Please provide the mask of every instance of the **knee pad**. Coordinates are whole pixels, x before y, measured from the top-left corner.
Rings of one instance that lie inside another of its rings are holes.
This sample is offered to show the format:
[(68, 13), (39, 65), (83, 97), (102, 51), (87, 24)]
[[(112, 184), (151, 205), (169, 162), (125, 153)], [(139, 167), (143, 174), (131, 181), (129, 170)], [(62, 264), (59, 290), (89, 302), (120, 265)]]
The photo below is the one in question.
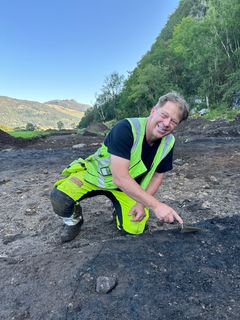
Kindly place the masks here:
[(50, 198), (53, 209), (56, 214), (62, 217), (70, 217), (73, 213), (73, 212), (75, 201), (66, 194), (56, 188), (55, 188), (51, 191), (50, 196)]

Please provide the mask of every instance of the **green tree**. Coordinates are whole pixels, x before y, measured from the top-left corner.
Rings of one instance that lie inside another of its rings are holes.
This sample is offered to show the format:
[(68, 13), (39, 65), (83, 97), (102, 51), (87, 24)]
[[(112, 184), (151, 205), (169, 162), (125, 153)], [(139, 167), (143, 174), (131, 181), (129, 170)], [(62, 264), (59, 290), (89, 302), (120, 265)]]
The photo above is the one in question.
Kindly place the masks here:
[(131, 89), (128, 99), (132, 102), (132, 106), (131, 114), (138, 116), (147, 116), (151, 107), (153, 107), (156, 103), (160, 95), (164, 94), (167, 91), (169, 91), (169, 88), (174, 88), (168, 77), (168, 66), (148, 64), (143, 68), (138, 69), (138, 77), (136, 81), (131, 85)]
[(207, 21), (203, 20), (197, 20), (190, 17), (187, 17), (182, 19), (181, 23), (176, 26), (173, 33), (173, 36), (169, 43), (170, 54), (168, 60), (171, 72), (170, 77), (174, 82), (179, 84), (186, 96), (202, 95), (208, 99), (209, 95), (213, 94), (214, 90), (213, 83), (214, 85), (214, 77), (215, 73), (212, 67), (214, 65), (213, 61), (215, 56), (215, 49), (212, 45), (212, 39), (209, 33), (209, 25)]
[(117, 73), (118, 72), (114, 72), (106, 77), (100, 93), (96, 95), (96, 100), (93, 108), (87, 110), (84, 116), (81, 120), (78, 126), (79, 128), (83, 128), (87, 127), (90, 123), (97, 122), (107, 121), (116, 118), (119, 98), (119, 95), (122, 89), (124, 80), (124, 76)]
[(239, 0), (208, 0), (209, 9), (206, 18), (209, 22), (211, 35), (214, 40), (215, 53), (215, 59), (214, 64), (217, 76), (215, 82), (217, 84), (218, 94), (217, 96), (219, 101), (223, 98), (230, 106), (233, 97), (239, 90), (239, 81), (240, 59), (240, 4)]
[(98, 112), (99, 116), (102, 121), (110, 120), (116, 117), (116, 113), (118, 98), (119, 94), (123, 88), (124, 76), (116, 72), (113, 72), (113, 73), (106, 77), (100, 93), (96, 95), (96, 101), (94, 106)]
[(79, 123), (77, 127), (80, 129), (85, 128), (91, 123), (95, 122), (95, 111), (93, 107), (88, 109), (87, 109), (83, 117)]
[(29, 131), (34, 131), (36, 126), (35, 125), (31, 123), (27, 123), (26, 126), (26, 130)]
[(63, 130), (64, 128), (64, 123), (62, 121), (58, 121), (57, 124), (58, 131), (59, 130)]
[(223, 99), (227, 104), (227, 105), (232, 107), (234, 101), (233, 101), (236, 95), (239, 95), (240, 91), (240, 69), (237, 70), (229, 75), (227, 81), (227, 82), (222, 85), (221, 90), (223, 93)]

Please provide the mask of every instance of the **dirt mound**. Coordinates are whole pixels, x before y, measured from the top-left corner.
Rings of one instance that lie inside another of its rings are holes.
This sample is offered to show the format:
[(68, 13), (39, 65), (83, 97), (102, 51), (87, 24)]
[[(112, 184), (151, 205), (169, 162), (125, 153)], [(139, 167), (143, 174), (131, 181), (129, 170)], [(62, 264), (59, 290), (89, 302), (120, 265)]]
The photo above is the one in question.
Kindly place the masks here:
[(92, 143), (98, 143), (102, 142), (102, 136), (91, 134), (87, 134), (83, 136), (75, 133), (70, 134), (66, 133), (57, 135), (55, 134), (52, 135), (32, 138), (15, 138), (3, 131), (0, 131), (0, 150), (11, 148), (17, 149), (22, 148), (49, 149), (47, 148), (54, 149), (59, 149), (68, 147), (72, 147), (72, 146), (80, 143), (86, 145), (86, 149)]
[(87, 128), (88, 131), (94, 131), (99, 133), (100, 132), (107, 131), (108, 129), (108, 127), (102, 123), (93, 123), (95, 124), (90, 124)]
[(0, 149), (12, 147), (20, 148), (25, 147), (29, 145), (31, 145), (37, 142), (40, 138), (37, 137), (25, 139), (23, 138), (16, 138), (12, 136), (1, 130), (0, 131)]
[(16, 139), (0, 129), (0, 141), (6, 143), (10, 143)]
[(107, 126), (106, 126), (102, 123), (93, 123), (95, 124), (90, 124), (84, 131), (83, 135), (86, 136), (105, 136), (109, 130)]
[(197, 119), (189, 119), (179, 125), (175, 132), (176, 136), (182, 137), (185, 136), (214, 137), (240, 137), (240, 122), (238, 118), (230, 122), (226, 120), (218, 120), (210, 121), (203, 118), (199, 118)]

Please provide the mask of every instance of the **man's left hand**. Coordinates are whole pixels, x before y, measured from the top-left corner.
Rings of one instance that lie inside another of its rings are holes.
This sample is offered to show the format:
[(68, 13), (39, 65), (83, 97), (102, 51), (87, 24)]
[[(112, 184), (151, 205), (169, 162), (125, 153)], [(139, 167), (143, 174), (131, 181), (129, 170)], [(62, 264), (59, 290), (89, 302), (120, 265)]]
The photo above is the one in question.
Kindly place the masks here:
[(144, 206), (142, 204), (138, 203), (134, 206), (133, 206), (129, 212), (129, 216), (130, 215), (134, 216), (131, 221), (135, 222), (138, 221), (142, 221), (144, 218), (146, 214), (144, 208)]

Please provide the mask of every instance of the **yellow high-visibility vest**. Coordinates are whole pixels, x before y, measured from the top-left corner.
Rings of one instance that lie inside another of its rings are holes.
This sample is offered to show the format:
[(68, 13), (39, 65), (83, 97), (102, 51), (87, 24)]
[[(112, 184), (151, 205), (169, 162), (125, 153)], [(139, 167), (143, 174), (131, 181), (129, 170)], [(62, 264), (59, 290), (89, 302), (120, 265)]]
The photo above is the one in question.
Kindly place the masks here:
[[(175, 140), (174, 136), (171, 134), (163, 137), (153, 160), (150, 170), (148, 171), (141, 158), (143, 141), (145, 134), (147, 119), (149, 118), (128, 118), (127, 120), (130, 122), (132, 130), (133, 136), (133, 145), (131, 149), (129, 171), (129, 175), (134, 179), (138, 177), (147, 172), (142, 180), (140, 184), (145, 191), (147, 187), (160, 162), (165, 158), (172, 148), (174, 144)], [(103, 144), (95, 153), (84, 160), (84, 162), (86, 169), (84, 179), (88, 182), (100, 188), (107, 189), (118, 189), (117, 185), (113, 183), (111, 167), (111, 155), (108, 151), (107, 147)]]

